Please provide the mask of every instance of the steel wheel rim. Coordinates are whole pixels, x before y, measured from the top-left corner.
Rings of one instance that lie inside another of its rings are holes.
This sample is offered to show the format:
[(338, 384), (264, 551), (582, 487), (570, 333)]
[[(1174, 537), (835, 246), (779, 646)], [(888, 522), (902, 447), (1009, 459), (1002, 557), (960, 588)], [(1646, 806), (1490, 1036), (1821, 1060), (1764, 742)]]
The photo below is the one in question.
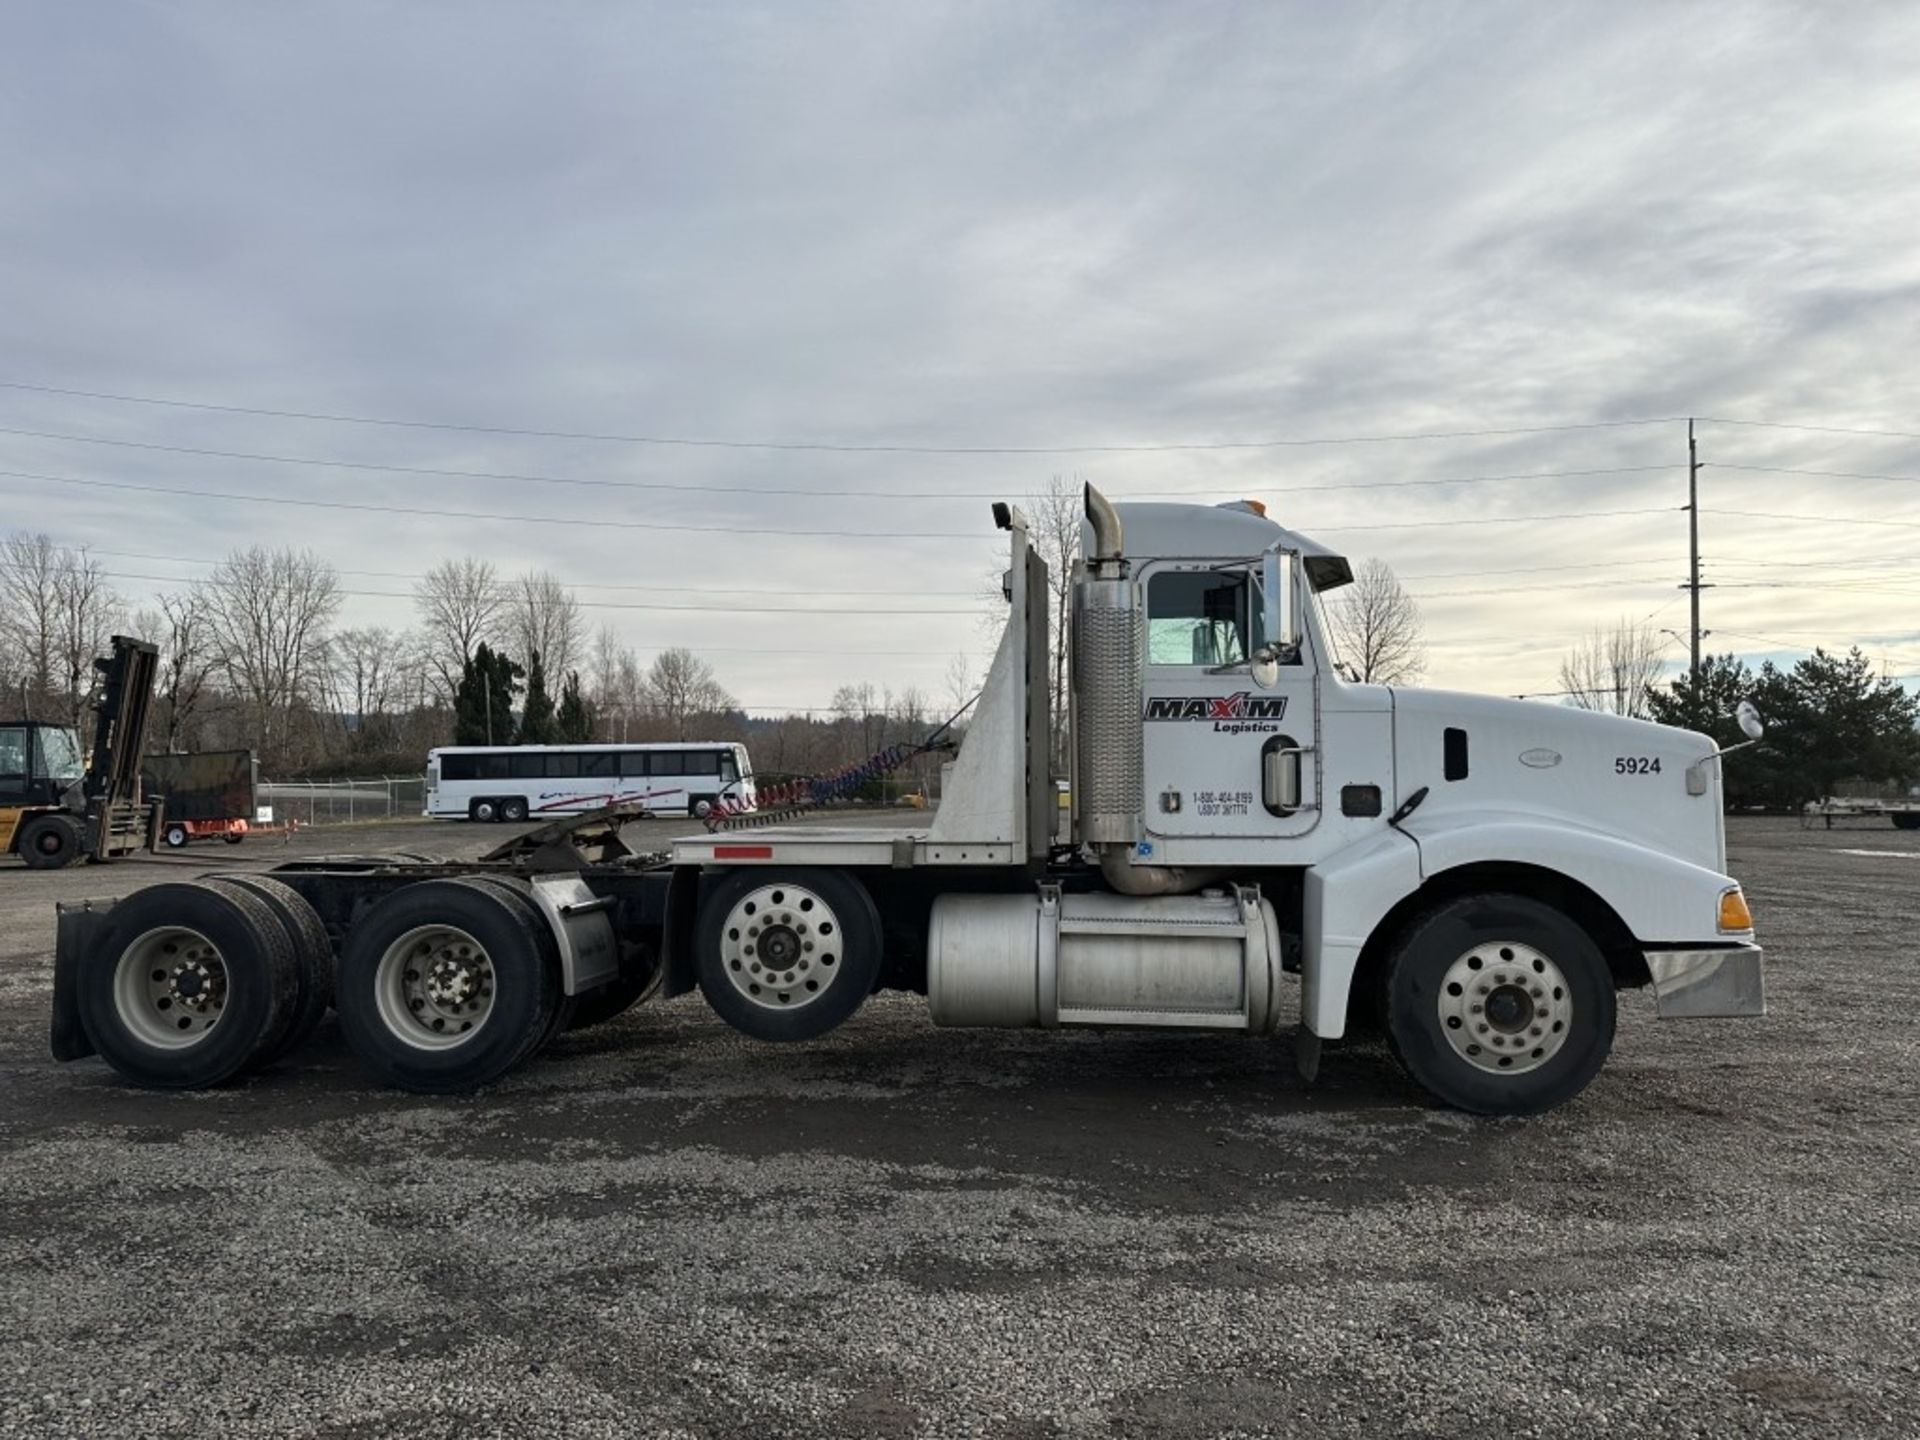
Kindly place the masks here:
[(116, 965), (112, 988), (116, 1014), (128, 1031), (142, 1042), (155, 1048), (180, 1051), (202, 1044), (223, 1018), (230, 980), (221, 951), (200, 932), (184, 927), (166, 926), (146, 931), (128, 944)]
[(494, 1012), (497, 996), (495, 969), (486, 948), (469, 933), (454, 926), (437, 924), (416, 927), (395, 938), (384, 950), (376, 970), (374, 984), (376, 1004), (382, 1023), (395, 1038), (412, 1047), (432, 1051), (450, 1050), (473, 1040)]
[(1473, 1067), (1497, 1075), (1526, 1074), (1548, 1063), (1564, 1045), (1572, 1030), (1573, 1012), (1571, 990), (1564, 973), (1550, 957), (1534, 946), (1510, 940), (1477, 945), (1455, 960), (1440, 981), (1437, 1008), (1441, 1029), (1455, 1053)]
[(838, 915), (819, 893), (782, 881), (757, 888), (735, 901), (720, 929), (722, 969), (735, 990), (753, 1005), (776, 1011), (797, 1011), (824, 998), (844, 969), (844, 931)]

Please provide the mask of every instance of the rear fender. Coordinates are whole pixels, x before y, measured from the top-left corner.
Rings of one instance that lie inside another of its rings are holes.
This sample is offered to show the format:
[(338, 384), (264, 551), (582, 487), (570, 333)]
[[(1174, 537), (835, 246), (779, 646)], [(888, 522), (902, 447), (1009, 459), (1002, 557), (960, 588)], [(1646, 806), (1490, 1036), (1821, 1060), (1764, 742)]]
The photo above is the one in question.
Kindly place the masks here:
[(97, 942), (115, 902), (108, 900), (86, 900), (78, 903), (58, 903), (51, 1034), (51, 1051), (55, 1061), (66, 1062), (81, 1059), (97, 1052), (80, 1019), (78, 996), (78, 969), (82, 955)]

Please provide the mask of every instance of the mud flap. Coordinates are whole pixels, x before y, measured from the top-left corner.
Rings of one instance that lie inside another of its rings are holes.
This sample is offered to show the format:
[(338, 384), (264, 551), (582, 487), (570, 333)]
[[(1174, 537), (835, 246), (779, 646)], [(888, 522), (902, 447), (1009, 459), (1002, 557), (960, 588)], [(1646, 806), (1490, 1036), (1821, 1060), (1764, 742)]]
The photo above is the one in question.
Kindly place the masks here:
[(89, 900), (76, 903), (58, 903), (53, 1002), (51, 1022), (51, 1050), (54, 1060), (64, 1062), (81, 1059), (97, 1053), (80, 1020), (78, 997), (78, 972), (82, 955), (97, 942), (114, 902)]
[(1297, 1070), (1303, 1082), (1310, 1084), (1316, 1080), (1322, 1052), (1322, 1039), (1303, 1024), (1296, 1030), (1294, 1038), (1295, 1055)]

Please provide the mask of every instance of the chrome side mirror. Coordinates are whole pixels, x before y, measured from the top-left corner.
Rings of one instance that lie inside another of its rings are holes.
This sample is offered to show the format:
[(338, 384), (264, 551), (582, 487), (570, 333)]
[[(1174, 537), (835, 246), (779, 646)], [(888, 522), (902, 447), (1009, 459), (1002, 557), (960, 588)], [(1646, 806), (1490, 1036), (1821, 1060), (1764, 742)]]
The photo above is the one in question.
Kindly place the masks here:
[(1737, 705), (1734, 712), (1734, 717), (1742, 733), (1750, 740), (1758, 740), (1764, 737), (1765, 729), (1756, 706), (1749, 700), (1742, 699)]

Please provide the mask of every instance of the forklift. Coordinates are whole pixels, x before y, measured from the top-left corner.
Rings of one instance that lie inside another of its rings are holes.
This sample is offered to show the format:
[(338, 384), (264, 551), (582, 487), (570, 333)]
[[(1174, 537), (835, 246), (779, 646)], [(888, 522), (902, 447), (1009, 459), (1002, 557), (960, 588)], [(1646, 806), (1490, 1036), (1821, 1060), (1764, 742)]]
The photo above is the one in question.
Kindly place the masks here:
[(72, 727), (29, 720), (0, 722), (0, 853), (18, 854), (31, 869), (59, 869), (82, 858), (103, 861), (158, 846), (163, 806), (142, 800), (140, 767), (158, 663), (157, 647), (145, 641), (115, 635), (111, 654), (93, 662), (101, 677), (92, 750), (84, 759)]

